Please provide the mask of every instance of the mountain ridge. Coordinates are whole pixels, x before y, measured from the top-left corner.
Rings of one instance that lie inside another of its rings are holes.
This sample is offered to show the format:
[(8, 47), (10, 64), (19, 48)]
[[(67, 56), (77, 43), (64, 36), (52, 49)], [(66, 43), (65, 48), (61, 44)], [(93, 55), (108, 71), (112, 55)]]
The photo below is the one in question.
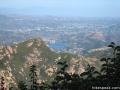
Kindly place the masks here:
[(47, 46), (41, 39), (32, 39), (25, 41), (18, 44), (17, 44), (10, 46), (0, 46), (0, 68), (1, 76), (5, 76), (6, 79), (8, 83), (16, 87), (19, 80), (24, 80), (29, 81), (29, 67), (34, 64), (37, 66), (39, 71), (40, 71), (39, 76), (39, 83), (42, 81), (51, 80), (55, 73), (58, 69), (59, 68), (57, 64), (60, 61), (67, 61), (69, 65), (69, 66), (66, 71), (72, 74), (75, 73), (79, 74), (85, 71), (85, 69), (88, 63), (89, 64), (95, 66), (99, 71), (100, 64), (99, 60), (98, 60), (95, 58), (89, 58), (91, 57), (86, 58), (82, 56), (79, 56), (67, 53), (58, 53), (54, 52), (50, 49)]

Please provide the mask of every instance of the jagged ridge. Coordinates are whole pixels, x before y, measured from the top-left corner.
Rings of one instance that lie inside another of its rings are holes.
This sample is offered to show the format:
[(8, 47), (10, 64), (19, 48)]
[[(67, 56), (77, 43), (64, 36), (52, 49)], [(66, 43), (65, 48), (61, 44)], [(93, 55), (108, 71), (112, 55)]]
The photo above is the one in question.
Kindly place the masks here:
[(69, 66), (67, 70), (67, 72), (72, 73), (76, 73), (81, 74), (79, 73), (84, 72), (85, 68), (88, 63), (93, 65), (97, 67), (98, 70), (100, 66), (100, 62), (95, 58), (86, 58), (82, 56), (79, 56), (66, 53), (56, 53), (49, 49), (44, 42), (40, 39), (32, 39), (15, 45), (9, 46), (0, 46), (0, 71), (1, 75), (5, 76), (7, 82), (12, 84), (15, 86), (17, 85), (17, 81), (21, 80), (25, 80), (27, 81), (29, 80), (28, 76), (29, 71), (29, 67), (33, 64), (37, 65), (38, 69), (39, 71), (40, 69), (40, 73), (38, 73), (40, 77), (38, 78), (40, 78), (39, 82), (41, 82), (43, 80), (48, 80), (52, 79), (52, 78), (57, 70), (58, 69), (57, 62), (61, 60), (65, 60), (68, 61)]

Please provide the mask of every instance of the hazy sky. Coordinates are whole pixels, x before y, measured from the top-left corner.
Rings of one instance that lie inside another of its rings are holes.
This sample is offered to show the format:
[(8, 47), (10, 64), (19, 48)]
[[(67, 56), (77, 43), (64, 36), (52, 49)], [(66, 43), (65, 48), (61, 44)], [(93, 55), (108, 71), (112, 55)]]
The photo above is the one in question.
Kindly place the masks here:
[(0, 14), (4, 14), (2, 13), (9, 14), (16, 14), (33, 15), (44, 15), (61, 16), (69, 16), (90, 17), (120, 17), (120, 0), (0, 0)]

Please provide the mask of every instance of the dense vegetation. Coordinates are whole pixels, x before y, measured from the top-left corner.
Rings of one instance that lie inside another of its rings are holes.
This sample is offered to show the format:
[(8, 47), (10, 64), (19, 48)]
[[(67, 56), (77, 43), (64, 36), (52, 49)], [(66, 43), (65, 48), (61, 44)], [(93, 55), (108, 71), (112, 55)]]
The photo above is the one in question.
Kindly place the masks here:
[[(116, 46), (113, 42), (108, 46), (112, 48), (113, 54), (111, 57), (107, 58), (103, 58), (102, 57), (101, 62), (105, 62), (103, 64), (100, 72), (97, 71), (95, 67), (88, 65), (85, 72), (81, 73), (80, 75), (76, 74), (71, 74), (66, 72), (66, 68), (68, 67), (67, 61), (65, 60), (58, 62), (58, 64), (60, 67), (60, 68), (56, 73), (53, 80), (50, 82), (41, 82), (40, 84), (36, 81), (38, 80), (37, 67), (34, 65), (33, 64), (30, 68), (30, 75), (29, 73), (30, 79), (30, 84), (28, 85), (26, 85), (25, 81), (20, 81), (18, 84), (18, 88), (21, 90), (83, 90), (100, 89), (119, 89), (120, 83), (120, 46)], [(6, 89), (1, 89), (4, 90)]]

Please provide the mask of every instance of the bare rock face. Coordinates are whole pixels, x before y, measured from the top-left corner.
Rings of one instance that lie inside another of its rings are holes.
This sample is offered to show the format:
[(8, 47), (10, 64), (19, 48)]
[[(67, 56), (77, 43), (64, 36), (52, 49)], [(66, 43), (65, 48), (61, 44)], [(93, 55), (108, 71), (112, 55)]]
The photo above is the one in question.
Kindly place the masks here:
[(76, 59), (77, 58), (72, 58), (69, 63), (69, 68), (68, 66), (67, 72), (72, 74), (77, 73), (75, 74), (80, 74), (86, 71), (84, 70), (86, 69), (88, 64), (97, 68), (98, 72), (101, 66), (101, 62), (95, 58), (91, 57), (93, 58), (85, 57), (82, 56), (80, 57)]
[(8, 60), (12, 59), (12, 55), (18, 52), (16, 50), (17, 48), (17, 46), (11, 47), (12, 46), (7, 46), (3, 47), (5, 46), (0, 46), (0, 60), (1, 60), (6, 57), (8, 58)]
[(56, 53), (49, 49), (41, 39), (32, 39), (12, 46), (0, 46), (0, 76), (4, 76), (5, 77), (7, 82), (8, 82), (8, 86), (9, 85), (13, 84), (11, 85), (17, 86), (17, 81), (22, 80), (29, 81), (29, 74), (28, 76), (30, 66), (34, 64), (38, 67), (37, 70), (38, 70), (39, 80), (37, 81), (45, 81), (51, 79), (55, 73), (58, 69), (58, 67), (57, 63), (62, 60), (64, 60), (68, 61), (69, 67), (67, 68), (67, 72), (72, 74), (75, 73), (79, 74), (85, 71), (85, 69), (88, 63), (95, 66), (97, 65), (98, 68), (100, 67), (98, 65), (100, 65), (97, 59), (95, 58), (86, 58), (82, 56), (77, 57), (73, 56), (70, 54), (62, 54)]
[(3, 76), (5, 79), (5, 83), (6, 87), (9, 87), (11, 82), (13, 84), (15, 85), (13, 86), (17, 86), (16, 79), (13, 75), (9, 70), (0, 70), (0, 74), (1, 78)]

